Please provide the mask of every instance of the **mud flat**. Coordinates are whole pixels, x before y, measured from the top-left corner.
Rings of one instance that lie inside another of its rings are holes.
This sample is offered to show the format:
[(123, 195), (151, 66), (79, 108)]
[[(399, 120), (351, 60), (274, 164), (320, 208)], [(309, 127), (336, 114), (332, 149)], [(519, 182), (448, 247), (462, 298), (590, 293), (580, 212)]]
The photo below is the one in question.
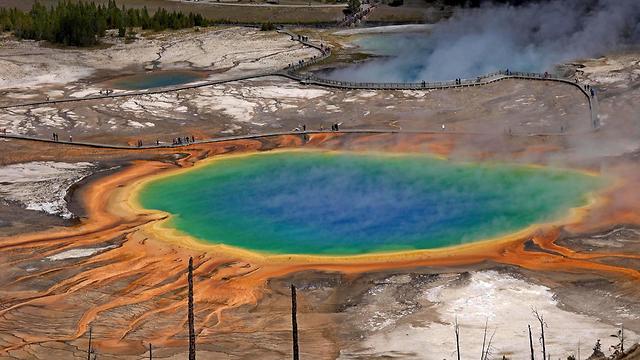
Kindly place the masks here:
[(48, 89), (50, 98), (61, 97), (65, 94), (72, 95), (81, 91), (83, 96), (97, 92), (101, 89), (100, 80), (106, 80), (118, 74), (155, 69), (192, 69), (212, 71), (230, 76), (262, 71), (278, 70), (299, 59), (314, 56), (316, 52), (290, 40), (288, 36), (270, 32), (262, 32), (255, 28), (232, 27), (206, 28), (195, 31), (191, 29), (167, 33), (148, 33), (129, 43), (117, 38), (105, 39), (105, 48), (87, 49), (61, 49), (47, 46), (44, 42), (17, 41), (5, 35), (1, 40), (3, 46), (0, 55), (0, 87), (9, 98), (21, 95), (12, 93), (18, 89), (31, 88), (41, 90)]

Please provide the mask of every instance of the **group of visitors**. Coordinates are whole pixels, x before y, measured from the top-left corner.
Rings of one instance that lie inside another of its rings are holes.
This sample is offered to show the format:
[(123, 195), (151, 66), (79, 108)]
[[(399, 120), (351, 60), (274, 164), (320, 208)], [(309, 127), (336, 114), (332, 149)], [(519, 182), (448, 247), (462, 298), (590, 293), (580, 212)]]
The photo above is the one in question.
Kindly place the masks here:
[(455, 80), (455, 84), (457, 85), (461, 85), (461, 78), (456, 78)]
[(98, 92), (102, 95), (109, 95), (114, 92), (113, 91), (112, 89), (104, 89), (106, 90), (101, 90)]
[[(304, 35), (297, 34), (294, 38), (292, 34), (292, 40), (296, 40), (305, 43), (309, 42), (309, 38), (306, 36), (302, 36)], [(322, 43), (319, 43), (320, 50), (324, 56), (330, 54), (330, 48)], [(292, 63), (288, 64), (287, 68), (301, 67), (305, 64), (305, 60), (298, 60), (297, 64)], [(314, 55), (312, 58), (312, 64), (317, 58), (318, 57)]]
[(186, 144), (193, 143), (195, 142), (195, 138), (192, 134), (191, 136), (179, 137), (173, 139), (172, 145), (182, 145)]
[(289, 65), (293, 67), (294, 66), (300, 67), (304, 65), (305, 61), (304, 59), (300, 59), (302, 60), (298, 60), (297, 65), (291, 64)]
[(353, 14), (349, 15), (345, 15), (341, 25), (346, 27), (350, 26), (355, 23), (360, 21), (365, 17), (371, 12), (372, 7), (368, 7), (370, 8), (363, 9)]
[[(192, 134), (191, 136), (177, 137), (172, 139), (172, 145), (183, 145), (193, 143), (195, 142), (195, 138)], [(60, 141), (58, 133), (54, 132), (52, 134), (52, 140), (56, 142)], [(143, 140), (139, 138), (136, 142), (136, 147), (140, 148), (144, 146)], [(156, 138), (156, 146), (160, 146), (160, 140)], [(0, 129), (0, 133), (6, 134), (6, 129)], [(73, 138), (70, 134), (68, 142), (73, 142)], [(303, 125), (303, 131), (306, 131), (306, 125)]]
[[(302, 124), (292, 130), (295, 132), (305, 132), (307, 131), (307, 127), (306, 124)], [(331, 131), (339, 131), (339, 129), (340, 123), (333, 123), (331, 126)], [(319, 131), (324, 131), (324, 126), (321, 125), (319, 128)]]
[(321, 52), (322, 50), (323, 55), (326, 55), (330, 54), (330, 48), (321, 43), (320, 46)]
[[(59, 139), (59, 135), (55, 132), (53, 132), (52, 135), (52, 140), (56, 142), (60, 141)], [(69, 142), (73, 142), (73, 138), (72, 135), (69, 135)]]
[(594, 97), (595, 95), (595, 90), (590, 86), (592, 85), (587, 84), (585, 86), (584, 84), (584, 89), (589, 93), (591, 97)]

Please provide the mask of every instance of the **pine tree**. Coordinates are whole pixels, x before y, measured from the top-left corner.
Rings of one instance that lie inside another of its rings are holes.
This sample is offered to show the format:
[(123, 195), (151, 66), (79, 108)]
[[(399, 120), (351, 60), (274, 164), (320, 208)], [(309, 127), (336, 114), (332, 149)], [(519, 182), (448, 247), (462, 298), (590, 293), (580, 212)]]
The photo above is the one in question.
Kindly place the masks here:
[(88, 3), (82, 1), (64, 0), (49, 8), (36, 1), (29, 12), (24, 12), (17, 9), (0, 8), (0, 31), (12, 31), (16, 37), (25, 39), (42, 40), (73, 46), (89, 46), (97, 44), (100, 37), (103, 37), (107, 29), (118, 29), (119, 36), (125, 36), (128, 28), (140, 27), (157, 31), (169, 29), (179, 29), (197, 26), (206, 26), (212, 23), (198, 14), (191, 13), (187, 14), (175, 11), (169, 13), (165, 8), (159, 8), (151, 17), (147, 8), (137, 9), (127, 9), (124, 5), (119, 8), (114, 0), (109, 0), (106, 5), (97, 5), (93, 2)]

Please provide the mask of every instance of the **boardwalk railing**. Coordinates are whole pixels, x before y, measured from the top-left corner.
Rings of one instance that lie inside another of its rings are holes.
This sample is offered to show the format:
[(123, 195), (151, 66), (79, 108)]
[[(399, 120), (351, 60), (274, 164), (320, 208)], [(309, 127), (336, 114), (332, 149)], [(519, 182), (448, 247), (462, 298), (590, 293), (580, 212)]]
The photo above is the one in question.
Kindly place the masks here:
[[(375, 128), (354, 128), (352, 129), (342, 129), (334, 131), (324, 130), (310, 130), (302, 131), (296, 130), (227, 136), (204, 139), (181, 143), (173, 143), (161, 142), (158, 144), (150, 144), (138, 146), (99, 143), (95, 142), (55, 140), (33, 136), (14, 134), (0, 133), (0, 138), (9, 139), (31, 141), (46, 143), (94, 148), (98, 148), (118, 150), (134, 150), (157, 149), (180, 148), (202, 144), (216, 143), (241, 140), (253, 140), (271, 137), (286, 136), (305, 136), (317, 134), (394, 134), (417, 135), (441, 135), (441, 134), (453, 136), (482, 136), (490, 133), (467, 131), (435, 130), (414, 130)], [(537, 133), (511, 133), (510, 136), (517, 137), (549, 137), (564, 136), (569, 134), (564, 133), (550, 132), (539, 132)], [(583, 134), (583, 132), (576, 132), (571, 135)]]
[(584, 85), (570, 79), (553, 76), (547, 73), (519, 72), (504, 70), (472, 78), (447, 81), (431, 82), (424, 81), (420, 82), (404, 82), (400, 83), (378, 82), (355, 82), (322, 78), (312, 73), (307, 73), (300, 71), (328, 58), (331, 54), (331, 49), (323, 43), (319, 45), (309, 41), (307, 37), (299, 35), (284, 29), (278, 29), (279, 32), (289, 35), (293, 41), (298, 41), (304, 45), (317, 49), (321, 52), (321, 56), (315, 56), (309, 59), (301, 60), (294, 64), (290, 64), (285, 70), (277, 74), (305, 84), (343, 89), (396, 90), (432, 90), (458, 88), (472, 87), (486, 85), (508, 79), (515, 79), (549, 81), (565, 83), (573, 86), (580, 90), (585, 96), (589, 106), (591, 127), (596, 130), (601, 126), (598, 114), (597, 90), (589, 85)]

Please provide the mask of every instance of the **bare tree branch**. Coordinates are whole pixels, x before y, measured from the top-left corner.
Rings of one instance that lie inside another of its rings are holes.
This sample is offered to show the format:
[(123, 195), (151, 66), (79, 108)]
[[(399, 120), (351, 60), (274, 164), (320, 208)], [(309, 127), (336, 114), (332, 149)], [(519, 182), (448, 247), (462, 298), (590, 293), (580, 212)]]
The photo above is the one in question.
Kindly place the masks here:
[(496, 332), (496, 330), (495, 328), (490, 338), (489, 339), (486, 350), (484, 356), (484, 360), (487, 360), (491, 354), (492, 348), (492, 342)]
[(544, 329), (547, 325), (544, 320), (543, 315), (541, 315), (535, 308), (531, 308), (534, 315), (538, 321), (540, 325), (541, 331), (540, 341), (542, 346), (542, 350), (543, 360), (547, 360), (546, 347), (545, 336)]
[(484, 328), (483, 341), (482, 347), (481, 358), (480, 360), (484, 360), (485, 358), (485, 344), (486, 340), (487, 332), (488, 319), (486, 319)]

